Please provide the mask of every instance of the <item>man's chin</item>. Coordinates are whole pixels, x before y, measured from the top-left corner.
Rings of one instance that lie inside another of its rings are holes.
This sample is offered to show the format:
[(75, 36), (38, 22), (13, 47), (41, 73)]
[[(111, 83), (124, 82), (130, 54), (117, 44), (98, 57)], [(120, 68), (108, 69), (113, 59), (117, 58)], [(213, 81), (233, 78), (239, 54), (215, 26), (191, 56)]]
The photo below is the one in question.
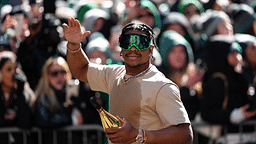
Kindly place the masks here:
[(141, 64), (130, 62), (128, 63), (126, 63), (126, 65), (132, 68), (138, 67), (142, 65)]
[(147, 64), (147, 62), (145, 63), (140, 64), (142, 63), (126, 63), (126, 65), (132, 68), (136, 68), (141, 66)]

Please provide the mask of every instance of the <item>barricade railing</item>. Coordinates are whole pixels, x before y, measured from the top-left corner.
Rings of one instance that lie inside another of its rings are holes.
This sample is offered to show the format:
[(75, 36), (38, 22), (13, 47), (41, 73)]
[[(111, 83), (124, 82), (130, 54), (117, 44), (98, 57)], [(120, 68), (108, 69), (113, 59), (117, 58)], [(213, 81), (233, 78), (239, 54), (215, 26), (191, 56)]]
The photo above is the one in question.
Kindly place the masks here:
[[(222, 125), (212, 124), (204, 121), (200, 119), (200, 120), (193, 121), (192, 124), (194, 135), (194, 144), (200, 144), (199, 134), (203, 135), (208, 138), (208, 144), (216, 144), (214, 143), (223, 144), (232, 144), (237, 143), (241, 144), (250, 143), (256, 143), (256, 120), (251, 120), (245, 121), (237, 125), (239, 130), (237, 133), (228, 133), (228, 126), (226, 125)], [(250, 132), (243, 132), (244, 130), (244, 126), (249, 126), (254, 128), (254, 131)]]
[[(201, 120), (196, 120), (192, 122), (193, 131), (194, 135), (194, 144), (200, 144), (199, 134), (204, 135), (209, 138), (208, 144), (220, 143), (224, 144), (228, 144), (228, 135), (227, 126), (224, 125), (220, 126), (222, 125), (211, 124), (200, 119)], [(83, 124), (85, 125), (72, 126), (68, 126), (51, 130), (53, 135), (53, 144), (58, 144), (57, 139), (57, 133), (60, 132), (67, 132), (67, 134), (68, 144), (72, 144), (73, 131), (74, 132), (78, 131), (82, 132), (82, 144), (88, 144), (89, 142), (88, 136), (88, 132), (93, 131), (97, 132), (96, 133), (97, 140), (97, 144), (102, 144), (103, 140), (103, 135), (104, 131), (101, 125), (97, 124)], [(2, 133), (8, 134), (8, 138), (9, 136), (10, 138), (13, 133), (21, 133), (23, 136), (22, 140), (23, 144), (27, 144), (28, 142), (27, 137), (27, 133), (36, 133), (38, 138), (37, 139), (37, 144), (42, 144), (43, 136), (43, 132), (48, 131), (50, 130), (44, 130), (37, 127), (34, 127), (28, 130), (24, 129), (21, 129), (17, 127), (3, 127), (1, 128), (0, 129), (0, 134), (4, 134)], [(239, 132), (234, 135), (229, 135), (231, 139), (238, 139), (238, 143), (241, 144), (245, 143), (248, 138), (248, 133), (246, 133), (246, 137), (244, 132), (243, 131), (243, 126), (253, 126), (254, 128), (254, 132), (250, 133), (249, 136), (251, 140), (256, 143), (256, 120), (249, 120), (251, 121), (246, 121), (238, 125), (239, 129)], [(221, 132), (222, 128), (224, 133), (222, 135)], [(10, 139), (8, 144), (12, 144), (11, 143)]]
[(57, 141), (57, 133), (60, 132), (67, 132), (67, 134), (68, 144), (72, 144), (72, 133), (77, 131), (82, 132), (82, 144), (88, 144), (89, 142), (88, 136), (88, 132), (93, 131), (96, 133), (97, 139), (97, 144), (102, 144), (103, 137), (103, 133), (104, 131), (101, 125), (97, 124), (82, 124), (84, 125), (71, 126), (67, 126), (55, 129), (48, 129), (48, 130), (37, 128), (39, 127), (34, 127), (28, 130), (27, 129), (23, 129), (16, 127), (1, 127), (0, 130), (0, 134), (8, 134), (9, 140), (8, 139), (8, 144), (11, 144), (10, 136), (11, 137), (13, 133), (19, 133), (23, 135), (23, 137), (21, 141), (23, 141), (23, 144), (27, 144), (28, 143), (27, 134), (30, 133), (36, 133), (38, 137), (37, 140), (37, 144), (42, 144), (43, 137), (43, 133), (47, 131), (51, 131), (53, 135), (53, 144), (58, 144)]

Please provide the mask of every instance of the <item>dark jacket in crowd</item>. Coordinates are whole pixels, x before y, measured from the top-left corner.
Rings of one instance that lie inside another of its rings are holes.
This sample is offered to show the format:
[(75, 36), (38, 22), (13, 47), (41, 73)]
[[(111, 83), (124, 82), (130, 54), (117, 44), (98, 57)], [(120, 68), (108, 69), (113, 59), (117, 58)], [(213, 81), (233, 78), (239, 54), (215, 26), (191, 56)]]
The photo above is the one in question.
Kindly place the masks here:
[[(24, 88), (25, 80), (20, 78), (23, 76), (17, 76), (16, 78), (18, 86), (18, 89), (13, 89), (8, 104), (5, 104), (4, 97), (1, 86), (0, 87), (0, 97), (1, 95), (0, 104), (0, 127), (4, 127), (8, 128), (12, 127), (16, 127), (20, 128), (24, 130), (28, 130), (33, 126), (32, 123), (32, 110), (29, 104), (30, 101), (29, 101), (28, 97), (24, 95)], [(16, 144), (22, 144), (23, 134), (21, 133), (13, 133), (12, 135)], [(11, 141), (10, 140), (8, 135), (7, 133), (5, 134), (0, 134), (0, 143), (2, 144), (6, 144)], [(5, 117), (5, 113), (9, 112), (13, 112), (13, 111), (16, 113), (13, 119), (6, 119)], [(31, 143), (31, 140), (29, 136), (27, 140), (29, 144)]]
[(230, 122), (230, 114), (235, 108), (239, 108), (249, 103), (249, 99), (247, 95), (248, 84), (245, 78), (242, 74), (235, 72), (233, 67), (228, 64), (227, 59), (227, 54), (229, 53), (229, 49), (233, 41), (232, 37), (218, 35), (213, 37), (208, 43), (206, 49), (206, 58), (207, 66), (208, 70), (205, 75), (203, 85), (203, 94), (201, 111), (201, 115), (204, 120), (211, 123), (218, 124), (229, 125), (229, 131), (238, 131), (238, 127), (234, 125)]

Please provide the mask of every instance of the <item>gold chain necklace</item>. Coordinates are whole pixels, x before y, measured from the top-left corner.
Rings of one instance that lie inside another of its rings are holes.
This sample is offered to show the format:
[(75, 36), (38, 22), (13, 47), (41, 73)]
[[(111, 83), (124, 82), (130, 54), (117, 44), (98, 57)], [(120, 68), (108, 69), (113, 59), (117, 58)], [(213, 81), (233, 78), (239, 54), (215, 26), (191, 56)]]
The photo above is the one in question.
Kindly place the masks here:
[(134, 76), (132, 76), (126, 79), (126, 76), (124, 76), (123, 80), (124, 84), (125, 84), (132, 79), (136, 78), (142, 75), (148, 71), (151, 67), (151, 64), (149, 67), (140, 73)]

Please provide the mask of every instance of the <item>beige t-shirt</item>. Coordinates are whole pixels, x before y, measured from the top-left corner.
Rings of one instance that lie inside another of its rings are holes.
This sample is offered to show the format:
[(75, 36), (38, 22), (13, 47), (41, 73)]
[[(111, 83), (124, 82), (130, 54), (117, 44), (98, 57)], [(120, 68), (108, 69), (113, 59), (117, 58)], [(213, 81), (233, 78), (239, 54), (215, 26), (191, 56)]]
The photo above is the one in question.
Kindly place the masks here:
[(90, 64), (89, 67), (87, 76), (89, 84), (92, 90), (97, 91), (101, 91), (105, 92), (109, 94), (109, 109), (110, 113), (122, 117), (131, 122), (131, 123), (136, 129), (155, 130), (161, 129), (169, 126), (184, 123), (190, 123), (187, 113), (182, 102), (181, 102), (179, 89), (178, 86), (164, 76), (154, 65), (150, 65), (150, 69), (143, 74), (135, 78), (131, 78), (128, 82), (124, 82), (124, 76), (128, 77), (126, 73), (124, 65), (104, 65)]

